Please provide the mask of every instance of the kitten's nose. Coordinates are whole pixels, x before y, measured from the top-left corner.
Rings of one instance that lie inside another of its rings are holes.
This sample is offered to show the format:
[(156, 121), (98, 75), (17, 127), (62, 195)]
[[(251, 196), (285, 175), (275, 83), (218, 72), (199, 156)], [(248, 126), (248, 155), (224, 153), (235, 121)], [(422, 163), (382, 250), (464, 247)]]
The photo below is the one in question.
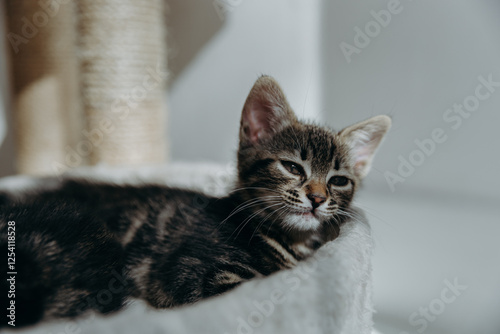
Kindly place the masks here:
[(314, 210), (316, 208), (326, 201), (326, 197), (320, 194), (314, 193), (312, 193), (307, 195), (308, 199), (310, 200)]

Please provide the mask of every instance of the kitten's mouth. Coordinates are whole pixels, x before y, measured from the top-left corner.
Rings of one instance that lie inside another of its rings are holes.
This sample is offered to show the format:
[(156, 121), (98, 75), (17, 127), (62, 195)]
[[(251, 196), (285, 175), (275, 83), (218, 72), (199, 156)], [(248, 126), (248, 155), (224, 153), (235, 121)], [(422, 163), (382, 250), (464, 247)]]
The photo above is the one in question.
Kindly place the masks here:
[(312, 210), (294, 210), (289, 213), (289, 215), (284, 219), (284, 223), (291, 227), (297, 230), (303, 230), (301, 231), (310, 230), (316, 230), (319, 226), (322, 220), (317, 213)]
[(307, 211), (293, 211), (293, 214), (304, 217), (310, 218), (314, 217), (315, 218), (319, 218), (315, 212), (314, 208), (313, 210)]
[(310, 211), (308, 212), (302, 212), (297, 214), (307, 217), (315, 217), (317, 216), (313, 213), (315, 212)]

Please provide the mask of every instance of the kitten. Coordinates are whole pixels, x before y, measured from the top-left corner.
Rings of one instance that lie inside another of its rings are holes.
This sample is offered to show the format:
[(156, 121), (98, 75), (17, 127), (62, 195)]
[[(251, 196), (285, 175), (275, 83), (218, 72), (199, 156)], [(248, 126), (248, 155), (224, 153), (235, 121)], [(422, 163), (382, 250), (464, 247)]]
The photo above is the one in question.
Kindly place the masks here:
[[(391, 123), (387, 116), (378, 116), (346, 128), (338, 133), (326, 128), (298, 121), (279, 86), (271, 77), (262, 76), (255, 83), (244, 105), (239, 138), (237, 187), (224, 198), (216, 198), (192, 191), (156, 185), (117, 185), (75, 180), (66, 180), (53, 189), (40, 190), (16, 200), (5, 194), (0, 200), (0, 249), (7, 250), (8, 221), (15, 221), (16, 326), (32, 324), (44, 319), (78, 316), (90, 310), (106, 313), (120, 310), (130, 298), (142, 298), (155, 308), (166, 308), (195, 302), (224, 292), (254, 277), (264, 277), (284, 268), (291, 268), (299, 261), (309, 256), (324, 243), (337, 237), (340, 224), (353, 216), (349, 208), (356, 190), (368, 172), (375, 152)], [(4, 278), (1, 284), (3, 294), (10, 289)], [(1, 261), (0, 269), (2, 273), (8, 272), (6, 261)], [(0, 306), (4, 311), (10, 303), (3, 298)]]

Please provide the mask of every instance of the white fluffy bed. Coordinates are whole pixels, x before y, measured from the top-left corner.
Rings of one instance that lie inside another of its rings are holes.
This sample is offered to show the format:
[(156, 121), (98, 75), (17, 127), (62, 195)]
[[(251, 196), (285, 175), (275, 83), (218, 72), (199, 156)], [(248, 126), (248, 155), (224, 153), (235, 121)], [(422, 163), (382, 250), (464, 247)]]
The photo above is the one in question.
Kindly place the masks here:
[[(295, 269), (279, 272), (266, 278), (252, 280), (225, 294), (187, 307), (159, 311), (151, 309), (139, 301), (134, 301), (124, 310), (112, 316), (104, 317), (92, 315), (75, 322), (66, 320), (42, 324), (15, 333), (71, 334), (90, 333), (206, 333), (229, 334), (274, 333), (303, 333), (368, 334), (372, 332), (371, 269), (371, 259), (373, 244), (368, 223), (365, 219), (352, 220), (342, 226), (340, 236), (319, 249), (315, 256), (300, 263)], [(215, 195), (223, 195), (230, 186), (234, 175), (234, 167), (206, 164), (174, 164), (167, 167), (155, 168), (142, 168), (138, 170), (110, 169), (104, 167), (81, 170), (71, 174), (120, 182), (132, 183), (146, 181), (193, 188)], [(0, 180), (0, 188), (19, 189), (31, 188), (39, 182), (35, 179), (24, 177), (13, 177)], [(358, 210), (360, 218), (363, 213)]]

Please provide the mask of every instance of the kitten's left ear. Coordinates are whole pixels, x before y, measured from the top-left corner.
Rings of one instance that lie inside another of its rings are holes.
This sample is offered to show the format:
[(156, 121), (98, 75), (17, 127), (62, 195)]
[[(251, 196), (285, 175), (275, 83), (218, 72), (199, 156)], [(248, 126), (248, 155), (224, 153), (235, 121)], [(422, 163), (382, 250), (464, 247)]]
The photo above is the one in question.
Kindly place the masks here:
[(358, 177), (363, 178), (367, 175), (370, 169), (373, 158), (376, 151), (383, 139), (385, 135), (391, 126), (391, 119), (385, 115), (379, 115), (341, 130), (339, 134), (349, 146), (353, 155), (354, 170)]

